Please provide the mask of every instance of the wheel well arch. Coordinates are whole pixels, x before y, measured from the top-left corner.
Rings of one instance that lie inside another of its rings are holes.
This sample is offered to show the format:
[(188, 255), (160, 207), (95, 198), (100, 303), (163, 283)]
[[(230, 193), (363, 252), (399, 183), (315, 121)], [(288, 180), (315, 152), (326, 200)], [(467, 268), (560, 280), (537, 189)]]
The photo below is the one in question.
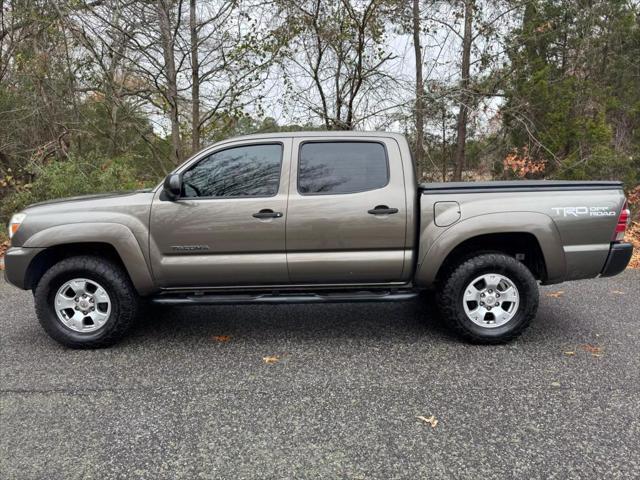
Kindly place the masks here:
[(547, 278), (547, 272), (545, 260), (541, 246), (536, 236), (528, 232), (501, 232), (474, 236), (463, 241), (454, 247), (448, 254), (440, 266), (436, 275), (436, 282), (440, 281), (445, 274), (456, 264), (472, 256), (485, 252), (500, 252), (517, 258), (530, 270), (536, 279), (544, 282)]
[(72, 257), (83, 255), (91, 255), (107, 259), (122, 268), (131, 281), (129, 273), (116, 248), (111, 244), (104, 242), (79, 242), (51, 246), (47, 248), (34, 257), (27, 268), (25, 276), (25, 288), (32, 290), (36, 288), (39, 281), (46, 271), (61, 260)]

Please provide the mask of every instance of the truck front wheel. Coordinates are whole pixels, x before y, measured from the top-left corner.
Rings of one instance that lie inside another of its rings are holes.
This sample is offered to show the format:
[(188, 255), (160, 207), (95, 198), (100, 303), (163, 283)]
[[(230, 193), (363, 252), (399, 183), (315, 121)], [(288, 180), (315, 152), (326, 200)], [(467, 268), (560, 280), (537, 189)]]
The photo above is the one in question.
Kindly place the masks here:
[(54, 339), (63, 345), (73, 348), (97, 348), (109, 346), (121, 339), (136, 319), (139, 301), (137, 294), (128, 277), (121, 267), (110, 261), (98, 257), (88, 256), (77, 256), (64, 259), (52, 266), (41, 278), (34, 292), (34, 297), (37, 317), (44, 330)]
[(461, 336), (475, 343), (495, 344), (509, 341), (520, 335), (527, 327), (536, 314), (539, 300), (538, 285), (533, 275), (525, 265), (510, 256), (498, 253), (487, 253), (468, 258), (449, 270), (440, 283), (438, 303), (443, 316)]

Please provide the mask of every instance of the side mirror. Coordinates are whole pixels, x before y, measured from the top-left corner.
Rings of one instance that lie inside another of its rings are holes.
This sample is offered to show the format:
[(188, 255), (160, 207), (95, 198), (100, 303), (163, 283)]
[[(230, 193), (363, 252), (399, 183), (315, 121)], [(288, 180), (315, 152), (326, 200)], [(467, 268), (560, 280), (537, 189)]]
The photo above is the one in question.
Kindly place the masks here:
[(165, 179), (163, 189), (167, 197), (171, 200), (175, 200), (181, 196), (182, 190), (182, 176), (179, 174), (169, 174)]

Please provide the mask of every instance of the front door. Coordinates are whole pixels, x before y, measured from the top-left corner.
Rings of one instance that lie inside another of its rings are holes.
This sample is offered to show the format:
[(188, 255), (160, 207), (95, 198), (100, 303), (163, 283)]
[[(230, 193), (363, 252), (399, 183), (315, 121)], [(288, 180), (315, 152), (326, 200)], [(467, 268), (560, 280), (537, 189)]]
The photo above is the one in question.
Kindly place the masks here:
[(294, 139), (289, 202), (287, 216), (287, 254), (290, 278), (295, 283), (349, 284), (358, 283), (385, 283), (402, 281), (406, 246), (406, 232), (407, 212), (403, 172), (398, 143), (391, 138), (370, 140), (365, 137), (344, 137), (340, 141), (308, 140)]
[(150, 228), (151, 232), (150, 250), (153, 273), (161, 287), (193, 287), (278, 284), (289, 283), (285, 247), (285, 228), (291, 143), (290, 138), (278, 141), (255, 141), (227, 144), (204, 155), (183, 169), (182, 197), (173, 201), (166, 199), (161, 189), (157, 194), (152, 205)]

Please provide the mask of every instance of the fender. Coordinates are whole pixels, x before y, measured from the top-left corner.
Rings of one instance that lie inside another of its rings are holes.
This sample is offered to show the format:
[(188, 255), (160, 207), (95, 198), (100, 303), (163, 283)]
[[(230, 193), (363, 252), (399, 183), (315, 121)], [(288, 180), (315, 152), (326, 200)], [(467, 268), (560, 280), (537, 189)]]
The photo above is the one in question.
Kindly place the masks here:
[(22, 247), (28, 248), (44, 248), (73, 243), (93, 242), (110, 244), (118, 253), (138, 293), (144, 295), (156, 290), (152, 276), (139, 244), (131, 230), (122, 224), (112, 223), (84, 223), (80, 224), (67, 224), (51, 227), (36, 233), (27, 239)]
[(465, 241), (484, 234), (509, 233), (528, 233), (534, 235), (538, 241), (543, 254), (548, 277), (546, 283), (556, 283), (562, 281), (566, 275), (566, 261), (561, 238), (555, 222), (547, 215), (540, 213), (524, 211), (486, 214), (472, 217), (456, 223), (445, 230), (429, 245), (429, 240), (433, 238), (433, 227), (424, 229), (421, 235), (419, 249), (422, 256), (416, 270), (415, 284), (419, 286), (430, 286), (434, 283), (437, 273), (447, 257), (456, 247)]

